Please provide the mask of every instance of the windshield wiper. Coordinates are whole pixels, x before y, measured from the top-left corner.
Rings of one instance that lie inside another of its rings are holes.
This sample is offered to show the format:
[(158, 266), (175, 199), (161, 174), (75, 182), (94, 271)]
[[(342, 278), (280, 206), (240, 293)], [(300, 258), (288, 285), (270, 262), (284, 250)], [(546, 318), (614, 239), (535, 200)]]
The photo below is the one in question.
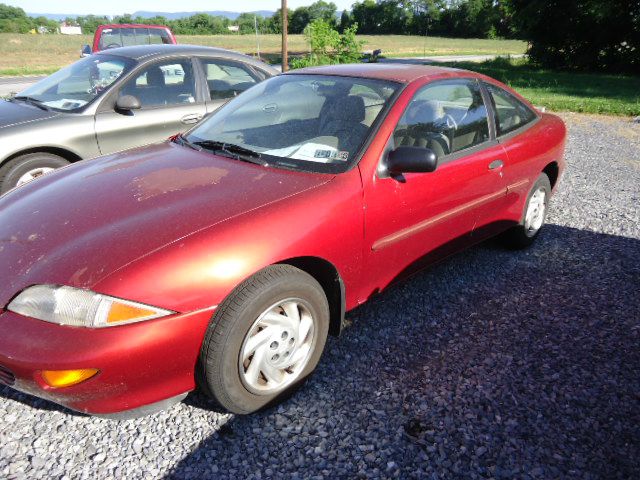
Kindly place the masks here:
[(21, 100), (33, 105), (43, 110), (48, 111), (51, 109), (42, 102), (42, 101), (30, 96), (16, 96), (12, 98), (15, 100)]
[(203, 149), (194, 144), (187, 140), (185, 136), (181, 134), (178, 134), (173, 140), (173, 142), (177, 143), (183, 146), (186, 146), (190, 148), (195, 150), (200, 151)]
[[(220, 152), (228, 154), (233, 158), (264, 166), (268, 166), (268, 162), (262, 159), (260, 153), (239, 145), (219, 141), (207, 140), (192, 142), (192, 145), (196, 145), (201, 147), (214, 153), (218, 153)], [(182, 140), (185, 141), (184, 137)]]

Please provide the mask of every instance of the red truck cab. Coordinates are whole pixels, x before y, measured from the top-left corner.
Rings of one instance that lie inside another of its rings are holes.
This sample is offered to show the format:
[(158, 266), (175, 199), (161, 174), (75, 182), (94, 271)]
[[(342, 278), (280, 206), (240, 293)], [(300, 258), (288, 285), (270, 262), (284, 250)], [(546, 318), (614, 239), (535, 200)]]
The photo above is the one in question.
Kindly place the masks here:
[(85, 45), (82, 49), (81, 56), (86, 56), (104, 50), (121, 47), (138, 45), (157, 44), (177, 44), (177, 40), (169, 27), (160, 25), (130, 24), (110, 24), (99, 26), (95, 33), (92, 45)]

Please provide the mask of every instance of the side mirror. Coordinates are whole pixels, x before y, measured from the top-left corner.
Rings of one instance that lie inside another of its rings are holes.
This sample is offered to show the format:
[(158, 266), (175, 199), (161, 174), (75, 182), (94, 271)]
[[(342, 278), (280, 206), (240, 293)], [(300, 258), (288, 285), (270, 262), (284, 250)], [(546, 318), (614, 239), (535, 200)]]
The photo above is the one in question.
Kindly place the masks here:
[(435, 171), (438, 163), (436, 154), (431, 149), (419, 147), (401, 146), (390, 152), (389, 152), (386, 163), (387, 171), (392, 175), (399, 175), (403, 173), (426, 173)]
[(142, 107), (139, 99), (134, 96), (130, 95), (123, 95), (118, 98), (116, 104), (116, 109), (121, 111), (128, 112), (134, 110), (138, 110)]
[(81, 50), (81, 57), (84, 57), (89, 56), (92, 54), (92, 50), (90, 45), (86, 44), (88, 45), (84, 45)]

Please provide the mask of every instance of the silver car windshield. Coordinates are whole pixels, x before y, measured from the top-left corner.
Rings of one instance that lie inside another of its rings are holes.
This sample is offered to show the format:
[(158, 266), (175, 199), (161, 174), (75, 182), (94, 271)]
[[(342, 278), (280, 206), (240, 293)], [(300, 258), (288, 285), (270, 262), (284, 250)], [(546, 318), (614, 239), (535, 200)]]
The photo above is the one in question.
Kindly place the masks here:
[(190, 132), (186, 139), (189, 143), (203, 146), (212, 145), (217, 148), (228, 146), (236, 150), (251, 151), (266, 163), (316, 171), (344, 171), (357, 157), (376, 122), (399, 87), (397, 83), (385, 81), (350, 77), (293, 74), (275, 77), (253, 87), (224, 106), (207, 120)]
[(79, 111), (101, 95), (119, 78), (131, 69), (135, 62), (126, 58), (109, 55), (96, 55), (87, 57), (69, 66), (62, 69), (21, 92), (15, 97), (17, 101), (24, 100), (36, 103), (49, 109), (64, 111)]

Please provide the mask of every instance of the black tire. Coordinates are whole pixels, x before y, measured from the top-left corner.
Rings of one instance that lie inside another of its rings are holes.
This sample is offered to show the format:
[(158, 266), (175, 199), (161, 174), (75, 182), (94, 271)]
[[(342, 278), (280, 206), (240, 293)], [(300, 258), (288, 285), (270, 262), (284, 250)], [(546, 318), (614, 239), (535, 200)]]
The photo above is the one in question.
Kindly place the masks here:
[[(210, 323), (200, 353), (196, 378), (199, 387), (223, 408), (237, 414), (248, 414), (284, 398), (314, 370), (318, 363), (325, 345), (329, 326), (329, 306), (325, 293), (320, 285), (313, 277), (299, 269), (288, 265), (273, 265), (262, 270), (240, 284), (226, 300), (219, 306)], [(244, 384), (240, 373), (239, 358), (244, 340), (260, 315), (276, 303), (289, 298), (298, 298), (304, 300), (315, 321), (314, 345), (311, 350), (306, 366), (302, 368), (298, 377), (282, 391), (272, 394), (257, 394), (250, 391)]]
[(3, 165), (0, 169), (0, 195), (15, 187), (22, 176), (28, 172), (40, 168), (59, 168), (68, 165), (70, 162), (59, 156), (43, 152), (38, 152), (27, 154), (14, 158)]
[[(550, 201), (551, 187), (548, 176), (543, 172), (533, 185), (528, 194), (519, 224), (504, 232), (500, 238), (501, 241), (504, 246), (511, 249), (523, 249), (532, 245), (539, 235), (546, 220)], [(545, 190), (545, 208), (541, 227), (534, 231), (528, 230), (525, 226), (525, 217), (533, 194), (540, 189)]]

